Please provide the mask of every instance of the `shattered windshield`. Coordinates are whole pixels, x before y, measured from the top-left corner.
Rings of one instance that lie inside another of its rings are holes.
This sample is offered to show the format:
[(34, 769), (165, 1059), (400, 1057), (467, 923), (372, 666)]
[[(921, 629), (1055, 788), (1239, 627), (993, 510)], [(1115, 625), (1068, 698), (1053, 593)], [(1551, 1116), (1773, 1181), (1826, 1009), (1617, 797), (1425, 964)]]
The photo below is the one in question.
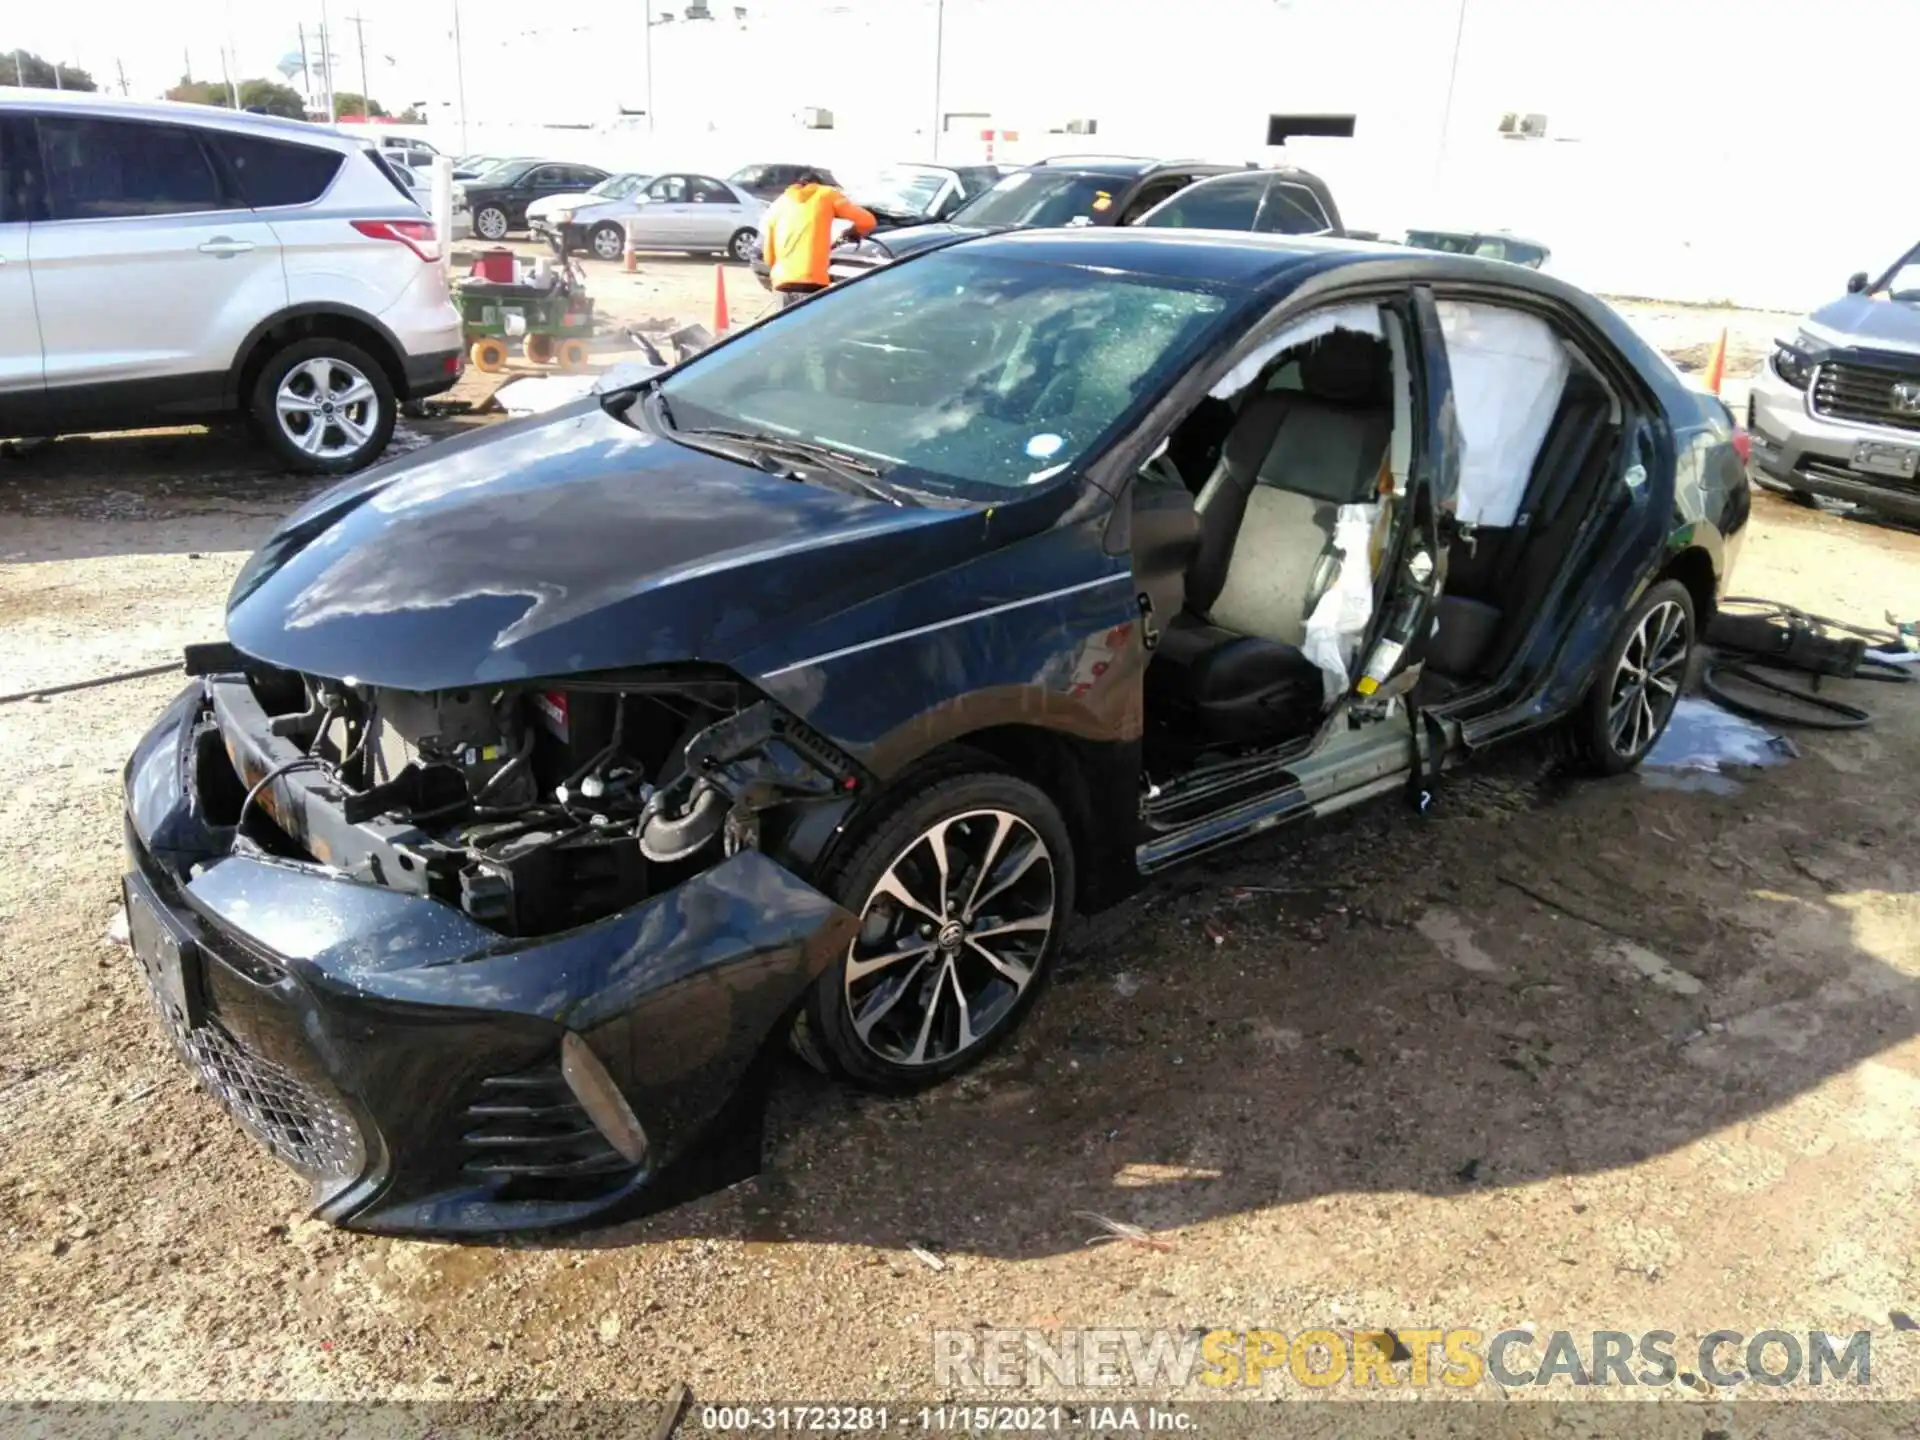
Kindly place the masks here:
[(804, 307), (687, 364), (659, 386), (669, 432), (697, 444), (699, 431), (800, 440), (858, 459), (891, 483), (920, 491), (987, 498), (993, 490), (1039, 483), (1082, 461), (1120, 417), (1169, 386), (1202, 338), (1225, 320), (1229, 295), (1198, 284), (967, 253), (964, 247), (886, 269), (853, 285), (825, 292)]
[(956, 212), (951, 219), (957, 224), (993, 227), (1055, 227), (1090, 223), (1096, 215), (1109, 210), (1126, 183), (1122, 177), (1037, 169), (1012, 173)]

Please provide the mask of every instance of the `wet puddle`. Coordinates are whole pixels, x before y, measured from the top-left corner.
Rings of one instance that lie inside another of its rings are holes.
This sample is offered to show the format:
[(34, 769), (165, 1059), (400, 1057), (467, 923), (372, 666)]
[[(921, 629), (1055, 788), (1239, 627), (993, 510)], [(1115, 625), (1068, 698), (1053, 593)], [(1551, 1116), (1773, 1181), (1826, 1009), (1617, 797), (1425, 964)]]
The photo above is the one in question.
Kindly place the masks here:
[(1799, 755), (1798, 747), (1789, 739), (1703, 698), (1681, 697), (1665, 733), (1644, 760), (1639, 773), (1644, 781), (1658, 789), (1734, 794), (1741, 788), (1736, 777), (1726, 772), (1731, 768), (1772, 765)]

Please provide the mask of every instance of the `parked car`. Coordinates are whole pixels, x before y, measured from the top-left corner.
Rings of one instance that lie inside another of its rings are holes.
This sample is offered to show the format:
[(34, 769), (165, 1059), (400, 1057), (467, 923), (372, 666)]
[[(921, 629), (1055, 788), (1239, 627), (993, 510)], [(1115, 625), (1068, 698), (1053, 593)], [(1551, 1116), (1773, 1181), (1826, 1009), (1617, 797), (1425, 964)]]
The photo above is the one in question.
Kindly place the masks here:
[(89, 93), (0, 91), (0, 408), (0, 434), (26, 436), (173, 425), (244, 413), (281, 460), (294, 469), (338, 474), (367, 464), (386, 448), (401, 401), (443, 392), (462, 372), (461, 328), (440, 261), (440, 241), (406, 184), (375, 148), (315, 125), (189, 105), (132, 102)]
[(1476, 232), (1411, 229), (1406, 232), (1406, 244), (1412, 247), (1449, 253), (1473, 255), (1539, 269), (1550, 259), (1551, 251), (1544, 244), (1502, 232)]
[(506, 162), (458, 187), (472, 212), (474, 232), (481, 238), (495, 242), (506, 237), (511, 231), (526, 229), (528, 205), (552, 195), (585, 192), (609, 177), (607, 172), (597, 167), (551, 161), (522, 159)]
[(1097, 228), (978, 236), (814, 296), (649, 379), (392, 463), (292, 515), (241, 571), (229, 600), (226, 642), (207, 647), (126, 768), (129, 930), (165, 1024), (212, 1096), (312, 1182), (320, 1216), (380, 1231), (495, 1231), (607, 1218), (736, 1178), (757, 1163), (764, 1056), (780, 1042), (863, 1086), (906, 1091), (959, 1072), (1006, 1038), (1043, 990), (1072, 914), (1107, 907), (1176, 861), (1402, 788), (1427, 790), (1445, 759), (1553, 724), (1595, 771), (1629, 770), (1659, 738), (1744, 532), (1748, 492), (1722, 407), (1690, 390), (1609, 307), (1564, 284), (1508, 264), (1271, 236)]
[(637, 248), (723, 254), (744, 263), (758, 253), (758, 227), (767, 205), (733, 184), (708, 175), (680, 172), (659, 175), (624, 200), (608, 202), (589, 211), (576, 211), (566, 223), (590, 251), (601, 258), (616, 258), (621, 254), (627, 228), (631, 226)]
[(624, 250), (624, 219), (638, 208), (638, 197), (654, 176), (632, 172), (613, 175), (583, 194), (552, 197), (529, 206), (529, 231), (538, 239), (562, 239), (568, 252), (585, 249), (604, 260), (619, 260)]
[(835, 251), (829, 271), (835, 279), (845, 279), (948, 242), (960, 235), (1019, 228), (1132, 224), (1158, 204), (1201, 177), (1246, 169), (1238, 166), (1117, 156), (1062, 156), (1001, 176), (991, 187), (954, 211), (944, 223), (898, 228)]
[(1915, 246), (1875, 279), (1864, 271), (1849, 278), (1845, 294), (1802, 321), (1793, 336), (1781, 338), (1753, 381), (1746, 420), (1752, 439), (1752, 474), (1758, 482), (1810, 505), (1815, 495), (1850, 501), (1908, 520), (1920, 520), (1920, 246)]
[(1303, 170), (1287, 168), (1232, 172), (1203, 179), (1179, 191), (1142, 215), (1136, 224), (1153, 228), (1186, 228), (1304, 235), (1343, 236), (1340, 214), (1325, 183), (1319, 177)]
[(728, 183), (762, 201), (771, 201), (796, 182), (802, 174), (810, 172), (819, 175), (826, 184), (838, 184), (831, 172), (823, 167), (800, 164), (755, 164), (741, 167), (726, 178)]
[[(412, 170), (430, 170), (439, 153), (430, 143), (417, 138), (386, 135), (379, 135), (376, 142), (383, 156), (396, 166)], [(369, 138), (365, 133), (368, 126), (348, 126), (340, 132), (351, 136), (356, 129), (361, 133), (357, 137), (365, 141)]]
[(517, 160), (529, 160), (537, 158), (529, 156), (499, 156), (476, 154), (456, 159), (453, 168), (453, 178), (457, 180), (472, 179), (504, 164)]
[[(876, 217), (876, 230), (889, 230), (944, 220), (976, 196), (991, 188), (1008, 171), (995, 165), (953, 167), (917, 164), (894, 164), (847, 182), (846, 194)], [(750, 264), (762, 288), (771, 288), (770, 272), (762, 253), (756, 253)], [(835, 237), (843, 239), (850, 227), (847, 221), (834, 221)]]

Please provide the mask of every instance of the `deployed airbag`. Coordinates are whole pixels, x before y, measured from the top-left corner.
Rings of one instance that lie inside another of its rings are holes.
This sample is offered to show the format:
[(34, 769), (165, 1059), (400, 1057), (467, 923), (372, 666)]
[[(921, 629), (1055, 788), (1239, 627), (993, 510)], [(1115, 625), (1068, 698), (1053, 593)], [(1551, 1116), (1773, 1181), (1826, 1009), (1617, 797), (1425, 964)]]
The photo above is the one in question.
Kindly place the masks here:
[(1471, 303), (1444, 301), (1438, 305), (1447, 351), (1462, 445), (1456, 516), (1461, 523), (1506, 528), (1515, 525), (1532, 468), (1564, 389), (1571, 364), (1552, 327), (1536, 317), (1508, 309)]
[(1364, 636), (1372, 613), (1373, 579), (1369, 562), (1369, 542), (1380, 507), (1376, 504), (1351, 504), (1339, 506), (1332, 547), (1341, 553), (1336, 577), (1316, 603), (1306, 622), (1303, 654), (1321, 670), (1325, 702), (1331, 706), (1349, 690), (1351, 660)]

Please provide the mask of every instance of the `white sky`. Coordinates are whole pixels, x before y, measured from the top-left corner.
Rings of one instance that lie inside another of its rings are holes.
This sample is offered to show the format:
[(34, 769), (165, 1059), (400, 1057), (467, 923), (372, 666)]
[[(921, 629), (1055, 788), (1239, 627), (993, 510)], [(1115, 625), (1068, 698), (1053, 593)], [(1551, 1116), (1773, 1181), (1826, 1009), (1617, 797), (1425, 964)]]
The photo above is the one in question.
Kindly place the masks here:
[[(1274, 161), (1260, 144), (1269, 111), (1357, 113), (1357, 140), (1296, 143), (1288, 157), (1326, 173), (1351, 224), (1383, 231), (1414, 224), (1512, 228), (1550, 243), (1574, 280), (1631, 291), (1795, 304), (1833, 294), (1848, 271), (1880, 265), (1920, 235), (1920, 204), (1910, 183), (1911, 58), (1920, 54), (1920, 5), (1874, 0), (1463, 0), (1427, 0), (946, 0), (942, 109), (992, 114), (995, 127), (1020, 129), (1029, 146), (1002, 159), (1084, 148)], [(619, 168), (726, 167), (752, 160), (929, 159), (935, 0), (746, 0), (747, 24), (735, 24), (731, 0), (713, 0), (714, 23), (677, 22), (653, 29), (656, 135), (540, 137), (536, 124), (607, 125), (619, 106), (645, 107), (642, 4), (458, 0), (473, 147), (550, 150)], [(153, 96), (178, 79), (186, 51), (197, 78), (219, 77), (221, 45), (230, 40), (240, 77), (272, 73), (304, 27), (317, 57), (320, 0), (84, 0), (64, 7), (13, 0), (0, 39), (79, 63), (110, 85), (124, 62), (132, 94)], [(364, 17), (369, 89), (390, 108), (428, 101), (438, 144), (465, 148), (455, 120), (454, 0), (328, 0), (338, 89), (362, 88), (353, 14)], [(1493, 126), (1505, 110), (1545, 112), (1551, 139), (1542, 145), (1498, 142)], [(800, 131), (792, 117), (802, 105), (832, 109), (833, 132)], [(1078, 116), (1099, 119), (1099, 135), (1085, 142), (1044, 133)], [(1457, 28), (1460, 58), (1446, 146), (1440, 143)], [(941, 150), (951, 160), (978, 134), (971, 122)], [(687, 0), (649, 0), (656, 15)]]

